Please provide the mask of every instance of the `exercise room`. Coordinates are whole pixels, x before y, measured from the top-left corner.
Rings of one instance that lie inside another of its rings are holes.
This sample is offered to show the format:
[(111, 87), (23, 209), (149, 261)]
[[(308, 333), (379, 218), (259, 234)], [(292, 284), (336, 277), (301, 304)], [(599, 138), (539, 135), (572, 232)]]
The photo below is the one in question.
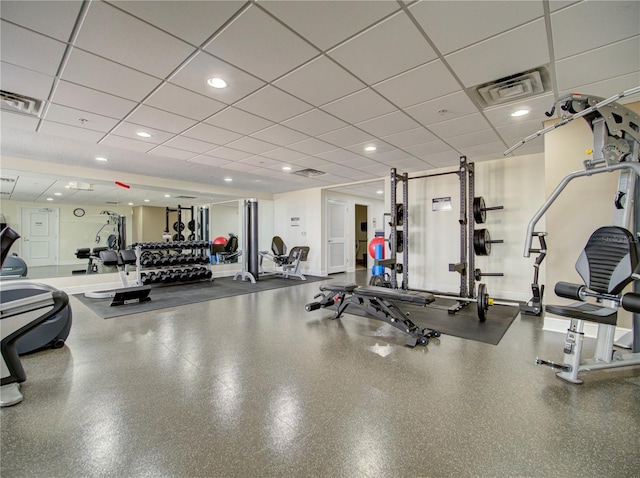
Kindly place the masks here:
[(8, 477), (585, 477), (637, 478), (640, 467), (640, 161), (640, 2), (633, 0), (412, 1), (408, 0), (0, 0), (0, 238), (2, 265), (0, 280), (0, 475)]

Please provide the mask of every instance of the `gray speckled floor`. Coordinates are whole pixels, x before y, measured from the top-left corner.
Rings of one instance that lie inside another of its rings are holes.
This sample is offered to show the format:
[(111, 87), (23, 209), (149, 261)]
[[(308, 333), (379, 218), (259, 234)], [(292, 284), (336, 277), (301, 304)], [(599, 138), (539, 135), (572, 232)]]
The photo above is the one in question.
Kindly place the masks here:
[[(563, 335), (542, 332), (540, 318), (518, 317), (497, 347), (444, 335), (426, 348), (404, 348), (405, 336), (386, 324), (349, 315), (333, 322), (327, 309), (306, 313), (304, 307), (318, 290), (319, 282), (107, 320), (100, 319), (73, 298), (74, 324), (65, 349), (44, 351), (22, 358), (28, 377), (22, 388), (26, 399), (19, 405), (1, 410), (1, 473), (3, 477), (87, 477), (91, 476), (242, 477), (391, 477), (440, 476), (631, 477), (640, 476), (640, 368), (615, 369), (587, 374), (584, 386), (571, 386), (555, 378), (552, 370), (534, 366), (535, 356), (560, 360)], [(592, 351), (592, 341), (586, 340), (585, 348)], [(351, 276), (331, 282), (354, 280)]]

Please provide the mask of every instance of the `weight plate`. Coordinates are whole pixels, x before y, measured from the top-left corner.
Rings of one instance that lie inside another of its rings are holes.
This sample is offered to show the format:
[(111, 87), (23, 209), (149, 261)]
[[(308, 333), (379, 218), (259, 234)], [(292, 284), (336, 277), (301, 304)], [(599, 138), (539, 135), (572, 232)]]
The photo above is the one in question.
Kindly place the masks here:
[(485, 322), (489, 306), (489, 297), (487, 291), (486, 285), (481, 282), (478, 286), (477, 303), (478, 317), (480, 322)]
[(490, 255), (491, 251), (491, 238), (488, 229), (479, 229), (474, 231), (473, 242), (474, 251), (477, 256), (486, 256)]
[(486, 219), (486, 206), (483, 197), (475, 197), (473, 203), (473, 211), (474, 219), (476, 223), (481, 224), (485, 223)]
[(384, 276), (382, 275), (373, 275), (369, 281), (369, 285), (372, 286), (383, 287), (384, 285)]
[(396, 231), (396, 252), (398, 253), (402, 253), (404, 248), (404, 232), (402, 231)]
[(194, 230), (195, 232), (195, 222), (194, 220), (190, 220), (187, 225), (188, 229), (193, 232)]
[(173, 223), (173, 230), (177, 232), (182, 232), (185, 228), (185, 224), (177, 221)]
[(184, 235), (180, 234), (174, 234), (173, 237), (173, 241), (184, 241), (185, 239)]
[(398, 203), (397, 205), (396, 203), (396, 217), (397, 225), (399, 226), (403, 226), (404, 218), (404, 206), (402, 203)]

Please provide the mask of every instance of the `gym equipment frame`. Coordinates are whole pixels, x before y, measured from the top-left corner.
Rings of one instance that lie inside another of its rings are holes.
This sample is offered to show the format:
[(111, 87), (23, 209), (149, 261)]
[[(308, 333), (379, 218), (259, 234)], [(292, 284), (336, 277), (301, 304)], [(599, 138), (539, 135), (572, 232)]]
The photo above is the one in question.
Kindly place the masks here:
[[(637, 238), (640, 231), (640, 209), (637, 205), (640, 198), (640, 188), (637, 183), (640, 176), (640, 115), (615, 102), (620, 98), (640, 92), (640, 86), (625, 91), (606, 99), (588, 95), (571, 94), (559, 99), (563, 113), (562, 120), (526, 138), (505, 152), (505, 156), (521, 145), (578, 118), (584, 118), (592, 129), (594, 137), (593, 159), (584, 161), (584, 170), (572, 172), (563, 179), (529, 222), (526, 235), (523, 256), (527, 257), (538, 250), (531, 247), (533, 239), (547, 234), (535, 231), (535, 226), (569, 183), (575, 179), (615, 171), (619, 173), (618, 190), (614, 197), (613, 225), (625, 228), (632, 222), (634, 226), (632, 237)], [(616, 323), (598, 323), (595, 356), (589, 360), (581, 360), (581, 346), (575, 346), (582, 341), (582, 324), (572, 320), (567, 335), (565, 346), (565, 361), (557, 377), (573, 383), (582, 383), (577, 378), (577, 374), (591, 370), (640, 364), (640, 308), (636, 307), (635, 295), (628, 295), (627, 301), (616, 296), (601, 298), (603, 305), (614, 309), (620, 306), (633, 312), (632, 332), (617, 342), (631, 347), (632, 353), (623, 356), (613, 349)], [(640, 281), (634, 280), (633, 285), (634, 294), (640, 293)], [(553, 362), (537, 359), (537, 363), (558, 368)], [(588, 294), (577, 292), (578, 297), (584, 299)], [(541, 260), (537, 261), (535, 267), (539, 267)], [(552, 313), (558, 309), (546, 309)], [(548, 116), (555, 110), (554, 106)]]
[(440, 332), (427, 328), (422, 328), (413, 323), (406, 314), (399, 309), (395, 302), (405, 302), (424, 306), (434, 301), (435, 297), (431, 294), (418, 292), (393, 290), (385, 287), (367, 286), (362, 287), (355, 284), (347, 285), (320, 285), (320, 293), (313, 298), (323, 297), (320, 301), (311, 302), (305, 306), (306, 311), (311, 311), (332, 306), (337, 303), (337, 309), (332, 319), (339, 319), (349, 306), (365, 311), (367, 317), (385, 322), (389, 324), (410, 336), (405, 345), (412, 348), (418, 345), (426, 346), (431, 338), (440, 337)]

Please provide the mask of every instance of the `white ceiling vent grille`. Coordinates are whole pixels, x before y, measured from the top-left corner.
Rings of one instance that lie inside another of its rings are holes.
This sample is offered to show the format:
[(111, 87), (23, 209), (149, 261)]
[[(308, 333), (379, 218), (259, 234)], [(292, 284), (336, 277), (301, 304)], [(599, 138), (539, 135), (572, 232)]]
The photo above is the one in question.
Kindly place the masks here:
[(0, 96), (1, 100), (0, 107), (1, 109), (38, 117), (42, 111), (42, 109), (44, 102), (36, 99), (21, 95), (0, 90)]
[(472, 88), (470, 92), (479, 102), (483, 108), (496, 106), (538, 95), (547, 91), (551, 91), (550, 78), (547, 68), (543, 66), (538, 68), (483, 84)]
[(293, 172), (293, 174), (309, 178), (312, 177), (320, 176), (325, 174), (324, 172), (309, 168), (305, 169)]

